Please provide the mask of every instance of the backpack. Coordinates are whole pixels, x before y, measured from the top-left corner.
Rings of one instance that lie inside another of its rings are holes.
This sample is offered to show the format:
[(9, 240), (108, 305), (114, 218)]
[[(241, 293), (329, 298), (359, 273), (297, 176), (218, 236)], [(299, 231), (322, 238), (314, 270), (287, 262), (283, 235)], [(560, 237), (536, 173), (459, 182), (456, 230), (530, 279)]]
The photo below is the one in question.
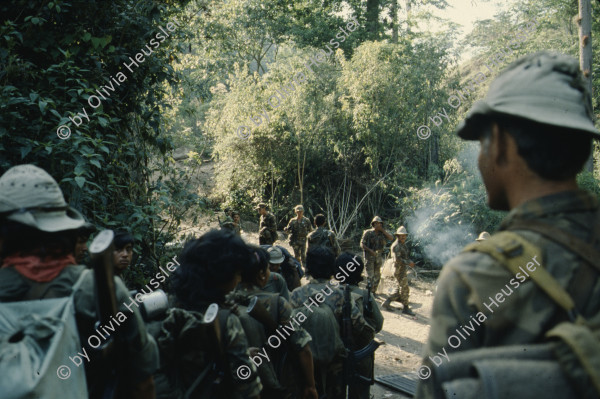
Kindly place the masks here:
[[(282, 398), (284, 395), (284, 389), (279, 382), (277, 374), (275, 370), (279, 356), (274, 351), (267, 343), (268, 337), (276, 332), (267, 331), (267, 327), (263, 325), (260, 321), (251, 316), (247, 311), (248, 307), (248, 303), (241, 304), (236, 302), (237, 309), (236, 313), (239, 318), (248, 341), (248, 347), (256, 347), (261, 351), (268, 350), (271, 361), (258, 357), (262, 361), (257, 366), (258, 375), (263, 385), (264, 390), (260, 397), (275, 397)], [(261, 293), (258, 299), (266, 306), (266, 302), (270, 302), (269, 311), (272, 320), (278, 324), (278, 306), (279, 294)], [(284, 348), (287, 346), (282, 344), (280, 348)]]
[[(341, 338), (340, 327), (333, 311), (326, 303), (319, 306), (314, 306), (311, 308), (312, 312), (308, 311), (302, 313), (307, 317), (301, 326), (313, 337), (319, 337), (310, 341), (310, 346), (314, 362), (326, 365), (331, 363), (337, 358), (341, 358), (345, 357), (345, 347)], [(296, 308), (295, 312), (301, 311), (303, 308)]]
[(75, 317), (74, 295), (85, 277), (92, 270), (84, 270), (79, 276), (68, 297), (45, 299), (34, 299), (39, 291), (34, 284), (23, 301), (0, 303), (0, 385), (3, 399), (46, 398), (82, 399), (88, 397), (88, 392), (84, 367), (75, 366), (67, 360), (75, 356), (81, 349), (80, 339)]
[[(167, 316), (163, 322), (157, 341), (160, 352), (160, 370), (155, 374), (156, 394), (157, 399), (180, 399), (197, 398), (201, 399), (230, 398), (232, 394), (228, 368), (225, 357), (225, 349), (222, 337), (226, 330), (226, 323), (231, 311), (226, 309), (219, 309), (214, 322), (210, 324), (204, 323), (205, 316), (199, 312), (177, 308), (172, 308), (167, 311)], [(218, 344), (214, 342), (216, 338), (216, 329), (221, 336)], [(201, 364), (203, 369), (198, 370)]]
[[(544, 267), (538, 267), (531, 275), (532, 281), (566, 312), (570, 320), (558, 324), (545, 333), (545, 343), (505, 346), (494, 348), (483, 348), (452, 354), (452, 361), (437, 367), (429, 367), (433, 372), (430, 380), (424, 383), (433, 385), (432, 389), (438, 392), (434, 397), (443, 397), (441, 386), (447, 397), (510, 397), (514, 399), (547, 396), (551, 392), (554, 397), (598, 398), (600, 391), (600, 326), (590, 326), (578, 312), (576, 304), (581, 306), (583, 298), (589, 297), (595, 280), (591, 266), (600, 271), (600, 254), (593, 247), (582, 240), (552, 226), (538, 221), (528, 221), (527, 224), (510, 225), (511, 229), (533, 230), (559, 243), (586, 261), (574, 277), (580, 289), (575, 301)], [(542, 250), (513, 231), (501, 231), (488, 240), (468, 245), (462, 252), (476, 251), (490, 255), (515, 275), (520, 266), (538, 254), (542, 254)]]

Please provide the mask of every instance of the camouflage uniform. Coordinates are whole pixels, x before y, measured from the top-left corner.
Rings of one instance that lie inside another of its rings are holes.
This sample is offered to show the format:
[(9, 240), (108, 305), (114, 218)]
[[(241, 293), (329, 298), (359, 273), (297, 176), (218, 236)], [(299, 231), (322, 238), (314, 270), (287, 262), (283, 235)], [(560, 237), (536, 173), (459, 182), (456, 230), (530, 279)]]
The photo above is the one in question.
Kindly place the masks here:
[(398, 283), (398, 287), (395, 293), (390, 296), (389, 301), (399, 301), (406, 307), (408, 307), (409, 301), (409, 288), (407, 274), (407, 269), (409, 262), (408, 257), (409, 253), (406, 245), (397, 240), (391, 245), (391, 251), (394, 262), (395, 270), (394, 276)]
[[(542, 342), (545, 333), (558, 322), (565, 319), (565, 311), (561, 308), (533, 282), (528, 279), (516, 288), (508, 284), (515, 276), (489, 255), (477, 252), (460, 253), (445, 265), (438, 279), (438, 286), (433, 305), (430, 333), (425, 355), (432, 356), (444, 348), (448, 352), (456, 350), (461, 351), (483, 347), (491, 347)], [(511, 210), (501, 224), (499, 230), (506, 230), (516, 222), (525, 223), (538, 220), (557, 227), (589, 243), (594, 231), (598, 201), (592, 194), (579, 190), (558, 193), (531, 200)], [(517, 230), (520, 235), (542, 250), (536, 260), (576, 299), (577, 287), (573, 286), (573, 278), (582, 267), (583, 260), (555, 242), (546, 238), (538, 233), (526, 230)], [(585, 305), (578, 311), (593, 325), (599, 324), (600, 285), (596, 283)], [(449, 335), (455, 335), (459, 327), (471, 324), (476, 328), (476, 332), (462, 341), (458, 349), (452, 349), (448, 343)], [(419, 384), (417, 398), (433, 397), (425, 384)], [(512, 296), (495, 306), (492, 300), (499, 291)], [(475, 326), (469, 316), (477, 314), (481, 326)], [(600, 251), (600, 245), (597, 241), (593, 246)]]
[[(241, 316), (242, 324), (251, 345), (263, 349), (268, 354), (269, 360), (267, 364), (260, 364), (258, 371), (264, 388), (260, 398), (274, 398), (279, 399), (285, 396), (287, 390), (293, 391), (298, 389), (297, 384), (287, 385), (284, 378), (291, 376), (280, 374), (280, 378), (277, 377), (276, 369), (283, 366), (284, 359), (293, 359), (293, 356), (285, 356), (285, 353), (299, 353), (312, 339), (306, 330), (294, 320), (292, 316), (293, 310), (288, 301), (276, 294), (264, 292), (258, 286), (242, 283), (226, 297), (229, 302), (241, 305), (237, 312), (246, 312), (247, 308), (241, 306), (248, 306), (252, 297), (257, 296), (272, 320), (279, 326), (278, 331), (282, 330), (284, 325), (293, 327), (292, 331), (287, 330), (283, 345), (273, 348), (268, 343), (271, 336), (277, 337), (277, 331), (269, 331), (268, 327), (256, 319), (250, 316)], [(298, 363), (293, 361), (289, 365), (294, 371), (298, 371)], [(302, 378), (301, 373), (292, 381)], [(244, 317), (250, 317), (251, 323)]]
[[(328, 306), (332, 311), (342, 332), (342, 309), (344, 301), (343, 290), (339, 288), (339, 283), (335, 280), (319, 279), (315, 279), (311, 277), (306, 285), (299, 287), (292, 292), (290, 302), (293, 307), (302, 312), (310, 312), (309, 306)], [(365, 319), (362, 314), (362, 308), (361, 310), (354, 300), (351, 296), (352, 304), (351, 318), (352, 320), (352, 334), (355, 342), (369, 342), (375, 334), (374, 329)], [(338, 363), (333, 363), (327, 373), (332, 377), (327, 379), (328, 383), (325, 388), (331, 398), (343, 397), (341, 392), (342, 382), (342, 364)], [(319, 293), (325, 298), (320, 302), (311, 302), (309, 298), (314, 298)], [(315, 334), (314, 339), (320, 339), (317, 337), (326, 336), (331, 332), (328, 330), (324, 330), (319, 334)], [(320, 396), (326, 392), (319, 392)]]
[(309, 219), (303, 216), (299, 222), (296, 216), (290, 220), (288, 224), (284, 229), (284, 231), (290, 234), (289, 243), (294, 251), (294, 257), (300, 261), (304, 267), (305, 264), (306, 246), (306, 241), (308, 233), (312, 232), (313, 228)]
[[(254, 296), (258, 296), (259, 299), (267, 299), (273, 294), (269, 292), (266, 292), (255, 286), (249, 287), (242, 285), (227, 296), (228, 301), (232, 301), (238, 303), (246, 303)], [(295, 326), (295, 329), (290, 336), (285, 338), (292, 344), (294, 350), (299, 351), (312, 340), (310, 335), (300, 326)], [(279, 295), (278, 296), (278, 319), (274, 321), (279, 325), (289, 325), (292, 318), (293, 309), (290, 303), (286, 299)], [(264, 301), (266, 311), (271, 313), (270, 305), (270, 301)]]
[[(364, 298), (367, 290), (354, 285), (350, 285), (351, 295), (355, 301), (359, 309), (363, 312), (363, 316), (369, 325), (374, 328), (373, 336), (366, 342), (355, 342), (355, 350), (360, 349), (369, 343), (382, 328), (384, 319), (379, 308), (377, 303), (374, 298), (371, 292), (371, 296), (372, 312), (369, 316), (364, 314)], [(373, 363), (374, 353), (371, 357), (367, 357), (357, 362), (356, 366), (356, 370), (361, 376), (370, 377), (373, 372)], [(370, 385), (366, 384), (358, 384), (351, 386), (349, 397), (351, 399), (361, 399), (370, 397)]]
[[(208, 351), (205, 343), (198, 343), (192, 347), (182, 348), (180, 340), (183, 335), (186, 341), (190, 341), (189, 334), (199, 327), (200, 323), (209, 304), (203, 302), (198, 304), (198, 311), (190, 311), (179, 308), (173, 308), (169, 309), (167, 318), (164, 320), (158, 340), (161, 353), (161, 362), (169, 365), (175, 364), (180, 373), (179, 377), (183, 383), (184, 387), (188, 388), (195, 380), (200, 372), (205, 370), (211, 358), (207, 356)], [(232, 384), (232, 397), (236, 399), (258, 397), (262, 389), (262, 385), (256, 368), (249, 358), (248, 345), (247, 339), (239, 319), (234, 313), (230, 313), (226, 320), (225, 331), (221, 331), (226, 361)], [(251, 372), (247, 380), (239, 377), (237, 370), (245, 366)], [(168, 382), (160, 377), (157, 381), (157, 392), (159, 386), (168, 393)], [(166, 367), (163, 363), (166, 372), (173, 371), (174, 366)], [(173, 355), (183, 350), (188, 352), (182, 355)]]
[(266, 284), (261, 290), (265, 292), (275, 293), (279, 295), (285, 299), (285, 300), (289, 301), (289, 290), (286, 281), (282, 275), (276, 272), (270, 272), (269, 278)]
[(268, 212), (265, 215), (261, 215), (260, 219), (259, 230), (259, 245), (272, 245), (277, 239), (277, 229), (275, 217), (272, 213)]
[(373, 286), (373, 292), (376, 291), (380, 281), (381, 273), (381, 267), (383, 263), (382, 253), (387, 241), (386, 237), (382, 234), (377, 233), (373, 227), (364, 231), (361, 240), (361, 244), (370, 249), (376, 252), (375, 257), (363, 250), (363, 257), (365, 261), (365, 268), (367, 275), (371, 279)]
[(341, 250), (335, 234), (331, 231), (322, 226), (309, 234), (307, 239), (308, 243), (308, 248), (311, 248), (313, 246), (325, 246), (333, 250), (336, 257), (340, 254)]

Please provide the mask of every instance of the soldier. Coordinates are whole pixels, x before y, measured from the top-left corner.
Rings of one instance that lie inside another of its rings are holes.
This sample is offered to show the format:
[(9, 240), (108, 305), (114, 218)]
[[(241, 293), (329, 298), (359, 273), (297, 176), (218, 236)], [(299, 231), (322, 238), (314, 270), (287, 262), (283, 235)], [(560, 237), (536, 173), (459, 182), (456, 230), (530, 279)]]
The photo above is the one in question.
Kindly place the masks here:
[[(308, 316), (308, 320), (303, 324), (316, 342), (316, 346), (321, 348), (325, 346), (331, 351), (336, 351), (333, 342), (339, 342), (341, 346), (341, 353), (344, 353), (339, 333), (342, 327), (342, 308), (344, 299), (342, 291), (337, 280), (332, 279), (335, 265), (335, 257), (331, 249), (324, 246), (316, 246), (308, 249), (306, 271), (311, 277), (307, 284), (296, 289), (292, 292), (290, 302), (294, 308)], [(328, 398), (340, 398), (342, 383), (342, 358), (336, 355), (331, 363), (323, 364), (316, 361), (315, 370), (318, 394), (322, 396), (327, 393)], [(367, 323), (355, 301), (352, 298), (352, 336), (356, 342), (368, 342), (374, 334), (374, 328)], [(325, 310), (328, 318), (311, 324), (311, 317)], [(312, 353), (319, 360), (319, 354)], [(329, 341), (332, 345), (326, 345)]]
[(490, 238), (491, 237), (489, 233), (484, 231), (478, 236), (479, 237), (475, 240), (478, 242), (484, 241)]
[(279, 273), (281, 264), (284, 260), (283, 254), (281, 252), (277, 247), (271, 246), (263, 246), (262, 249), (266, 249), (269, 258), (268, 260), (270, 273), (266, 284), (262, 286), (262, 290), (267, 292), (276, 293), (288, 301), (289, 301), (289, 291), (286, 278)]
[(393, 241), (394, 237), (383, 229), (383, 221), (379, 216), (375, 216), (371, 223), (372, 228), (364, 231), (362, 237), (360, 245), (363, 250), (363, 258), (365, 258), (367, 275), (371, 280), (373, 285), (373, 292), (376, 292), (380, 281), (381, 271), (381, 267), (383, 263), (382, 253), (386, 244), (386, 240)]
[(396, 292), (386, 299), (382, 306), (389, 311), (394, 311), (394, 308), (390, 307), (392, 301), (400, 301), (403, 305), (403, 314), (414, 316), (415, 314), (409, 307), (409, 288), (407, 274), (407, 266), (414, 268), (414, 263), (408, 260), (409, 253), (405, 243), (408, 234), (404, 226), (400, 226), (395, 233), (396, 239), (391, 247), (391, 251), (394, 262), (395, 270), (394, 276), (397, 281), (398, 285)]
[(259, 245), (272, 245), (277, 239), (277, 227), (275, 217), (273, 214), (267, 211), (267, 205), (264, 203), (260, 203), (256, 209), (260, 213), (259, 236)]
[[(288, 332), (282, 347), (287, 347), (288, 352), (294, 353), (294, 365), (297, 370), (301, 371), (303, 398), (308, 399), (317, 399), (317, 395), (314, 378), (312, 353), (309, 344), (311, 337), (299, 324), (295, 326), (292, 316), (293, 309), (289, 302), (281, 296), (264, 290), (270, 276), (269, 263), (269, 256), (264, 249), (250, 246), (256, 256), (245, 268), (242, 272), (242, 278), (241, 282), (232, 293), (228, 295), (228, 300), (247, 307), (252, 297), (257, 296), (271, 317), (271, 322), (278, 326), (280, 330), (284, 330), (283, 325), (294, 326), (293, 330)], [(269, 331), (271, 326), (263, 324), (264, 334), (254, 331), (248, 331), (256, 328), (247, 328), (243, 323), (247, 337), (254, 347), (262, 348), (272, 359), (268, 365), (260, 365), (259, 372), (264, 388), (261, 394), (261, 398), (273, 398), (280, 399), (285, 397), (285, 390), (278, 381), (274, 371), (276, 358), (280, 355), (267, 345), (267, 337), (272, 333), (277, 337), (276, 331)], [(257, 320), (262, 324), (264, 320)], [(266, 378), (263, 381), (263, 374)], [(252, 327), (256, 326), (255, 322)]]
[[(544, 284), (528, 280), (521, 272), (513, 274), (505, 267), (516, 259), (531, 272), (542, 270), (574, 299), (575, 308), (570, 311), (589, 319), (598, 319), (598, 304), (600, 300), (598, 273), (590, 265), (598, 264), (600, 212), (597, 197), (578, 188), (576, 177), (589, 157), (593, 138), (599, 138), (600, 134), (594, 126), (591, 99), (577, 61), (571, 57), (556, 53), (542, 52), (520, 58), (505, 69), (491, 84), (486, 98), (475, 103), (456, 131), (462, 139), (481, 141), (478, 164), (487, 193), (489, 208), (499, 210), (510, 210), (496, 233), (486, 240), (470, 246), (444, 266), (438, 280), (438, 289), (433, 302), (431, 326), (425, 357), (444, 351), (452, 359), (451, 351), (462, 351), (484, 347), (522, 346), (542, 341), (546, 332), (567, 317), (566, 312), (542, 288)], [(455, 334), (463, 325), (477, 329), (458, 345), (449, 345), (449, 334)], [(433, 398), (433, 387), (420, 380), (417, 398)], [(534, 376), (532, 371), (525, 368), (518, 373)], [(590, 388), (591, 384), (572, 387), (583, 390)], [(574, 362), (565, 370), (577, 368)], [(585, 397), (581, 392), (573, 397)], [(470, 390), (474, 392), (478, 389), (473, 385)], [(532, 244), (536, 254), (531, 255)]]
[[(361, 258), (349, 252), (345, 252), (336, 258), (335, 265), (335, 270), (343, 270), (347, 272), (348, 276), (346, 282), (351, 291), (352, 297), (361, 311), (365, 319), (374, 330), (373, 335), (366, 341), (355, 343), (358, 349), (362, 348), (375, 338), (375, 334), (381, 331), (383, 325), (384, 319), (372, 293), (369, 296), (366, 289), (361, 289), (358, 285), (363, 279), (362, 275), (364, 268), (364, 264)], [(370, 398), (370, 385), (362, 380), (350, 385), (349, 399)], [(369, 378), (373, 377), (374, 353), (372, 355), (364, 358), (357, 362), (356, 368), (358, 373), (365, 378)], [(368, 303), (364, 302), (368, 299)]]
[(305, 267), (306, 240), (307, 236), (313, 230), (309, 219), (303, 216), (304, 212), (304, 209), (302, 205), (297, 205), (294, 210), (295, 210), (297, 217), (290, 219), (289, 223), (283, 230), (290, 235), (289, 239), (289, 243), (294, 252), (294, 257), (298, 259)]
[[(158, 339), (161, 357), (161, 371), (157, 377), (158, 392), (169, 398), (173, 397), (173, 391), (180, 392), (174, 397), (249, 398), (258, 398), (263, 387), (254, 365), (249, 358), (248, 340), (237, 315), (226, 309), (225, 303), (226, 295), (234, 289), (241, 280), (241, 275), (249, 263), (253, 261), (255, 254), (235, 233), (227, 230), (211, 230), (199, 238), (187, 241), (179, 258), (181, 264), (172, 275), (174, 292), (176, 296), (176, 306), (168, 310), (166, 318), (163, 322)], [(217, 320), (220, 332), (220, 342), (209, 342), (200, 338), (209, 335), (201, 323), (212, 302), (219, 305)], [(217, 368), (221, 375), (218, 394), (205, 390), (219, 378), (212, 374)], [(244, 374), (239, 373), (241, 369), (245, 370)]]
[(326, 218), (323, 214), (319, 214), (314, 217), (314, 222), (316, 230), (310, 233), (307, 238), (308, 242), (308, 247), (309, 249), (314, 246), (325, 246), (329, 248), (333, 251), (335, 256), (337, 257), (341, 251), (341, 249), (337, 240), (335, 233), (325, 227), (326, 222)]
[[(74, 284), (86, 270), (85, 266), (77, 264), (73, 255), (76, 239), (80, 228), (86, 224), (83, 216), (65, 202), (63, 194), (56, 180), (41, 168), (33, 165), (18, 165), (7, 170), (0, 178), (0, 242), (2, 246), (0, 272), (0, 303), (7, 302), (56, 298), (70, 295)], [(125, 349), (121, 355), (123, 373), (120, 377), (126, 386), (125, 398), (155, 398), (153, 374), (158, 366), (158, 353), (156, 342), (147, 332), (141, 315), (137, 307), (132, 305), (128, 290), (119, 277), (114, 277), (114, 287), (119, 312), (130, 314), (118, 327)], [(87, 273), (74, 295), (75, 312), (80, 340), (89, 357), (85, 369), (90, 397), (99, 397), (108, 391), (105, 377), (108, 367), (86, 343), (98, 325), (94, 273)], [(38, 348), (36, 335), (45, 337), (44, 341), (58, 343), (46, 337), (52, 329), (54, 321), (50, 324), (42, 318), (33, 318), (34, 314), (24, 315), (38, 322), (32, 324), (23, 319), (23, 325), (15, 327), (17, 331), (25, 331), (28, 345), (23, 344), (23, 351), (18, 356), (31, 361), (26, 348)], [(2, 354), (11, 350), (4, 345), (11, 345), (8, 340), (12, 333), (3, 331)], [(3, 398), (8, 393), (2, 388)]]
[(75, 245), (74, 254), (77, 264), (83, 264), (85, 256), (88, 251), (87, 242), (92, 234), (96, 231), (96, 227), (92, 224), (87, 221), (81, 228), (77, 230), (77, 240)]
[(234, 210), (231, 214), (231, 215), (233, 219), (234, 232), (239, 236), (241, 235), (241, 223), (240, 216), (239, 212), (235, 211)]

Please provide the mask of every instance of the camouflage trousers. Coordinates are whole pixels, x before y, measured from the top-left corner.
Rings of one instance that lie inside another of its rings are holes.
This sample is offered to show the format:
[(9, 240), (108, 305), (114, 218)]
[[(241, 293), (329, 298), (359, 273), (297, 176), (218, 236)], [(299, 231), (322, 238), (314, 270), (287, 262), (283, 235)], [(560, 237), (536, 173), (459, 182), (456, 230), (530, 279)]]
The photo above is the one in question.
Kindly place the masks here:
[(382, 256), (378, 253), (376, 256), (370, 255), (364, 255), (365, 263), (365, 268), (368, 278), (370, 278), (372, 283), (372, 292), (375, 293), (379, 284), (381, 276), (381, 269), (383, 262)]
[(303, 267), (305, 267), (306, 251), (306, 241), (301, 242), (303, 243), (295, 242), (293, 245), (291, 244), (294, 253), (294, 257), (299, 261), (300, 261)]
[(395, 271), (394, 276), (398, 283), (398, 286), (395, 293), (394, 293), (388, 298), (392, 301), (397, 301), (401, 303), (405, 306), (408, 306), (409, 300), (409, 288), (407, 274), (407, 264), (398, 264), (398, 262), (395, 266)]

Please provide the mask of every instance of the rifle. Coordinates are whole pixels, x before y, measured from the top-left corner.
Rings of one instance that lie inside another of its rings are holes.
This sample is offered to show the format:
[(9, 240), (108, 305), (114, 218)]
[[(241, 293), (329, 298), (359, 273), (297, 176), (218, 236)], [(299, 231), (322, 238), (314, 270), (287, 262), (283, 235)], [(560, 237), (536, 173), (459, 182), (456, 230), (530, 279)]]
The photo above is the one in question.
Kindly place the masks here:
[(353, 344), (352, 329), (351, 310), (352, 304), (351, 306), (350, 288), (348, 284), (345, 284), (344, 291), (344, 300), (342, 308), (342, 337), (345, 349), (346, 355), (343, 366), (344, 383), (344, 397), (349, 397), (349, 386), (353, 377), (355, 360), (354, 357)]
[[(96, 236), (89, 248), (91, 260), (91, 266), (94, 271), (94, 287), (96, 303), (96, 313), (98, 317), (95, 327), (97, 329), (101, 326), (109, 323), (112, 316), (117, 314), (118, 310), (116, 296), (113, 267), (113, 242), (114, 234), (112, 230), (104, 230)], [(90, 394), (92, 398), (112, 399), (120, 396), (122, 389), (119, 381), (123, 364), (122, 357), (126, 349), (125, 344), (119, 339), (119, 335), (116, 331), (97, 349), (103, 361), (108, 367), (97, 367), (104, 372), (99, 384), (101, 392), (95, 391)]]
[[(197, 398), (216, 398), (227, 397), (226, 391), (231, 385), (229, 380), (225, 362), (224, 360), (226, 356), (222, 344), (222, 339), (221, 322), (225, 326), (226, 316), (223, 320), (219, 316), (219, 305), (213, 302), (207, 309), (202, 320), (202, 324), (205, 325), (209, 343), (214, 361), (212, 369), (209, 367), (205, 368), (186, 391), (184, 395), (184, 399)], [(206, 375), (212, 371), (215, 375), (210, 384), (206, 384)]]
[[(355, 351), (353, 349), (351, 310), (352, 305), (350, 299), (350, 286), (346, 284), (344, 290), (344, 301), (342, 309), (343, 319), (343, 340), (347, 355), (344, 364), (344, 386), (347, 393), (351, 382), (353, 386), (358, 383), (373, 385), (375, 381), (374, 378), (374, 353), (384, 342), (379, 340), (373, 339), (364, 347)], [(355, 370), (356, 363), (367, 357), (371, 357), (371, 374), (368, 376), (359, 375)], [(369, 305), (369, 311), (373, 312), (370, 301), (371, 282), (368, 278), (367, 292), (369, 300), (362, 303), (366, 312)]]
[(247, 307), (247, 313), (259, 322), (266, 328), (268, 333), (271, 334), (277, 330), (278, 326), (277, 322), (274, 320), (264, 306), (262, 302), (260, 302), (258, 296), (251, 297), (251, 299)]
[(367, 278), (367, 287), (366, 294), (363, 295), (363, 312), (364, 316), (368, 317), (372, 315), (373, 311), (373, 306), (371, 298), (372, 283), (370, 278)]

